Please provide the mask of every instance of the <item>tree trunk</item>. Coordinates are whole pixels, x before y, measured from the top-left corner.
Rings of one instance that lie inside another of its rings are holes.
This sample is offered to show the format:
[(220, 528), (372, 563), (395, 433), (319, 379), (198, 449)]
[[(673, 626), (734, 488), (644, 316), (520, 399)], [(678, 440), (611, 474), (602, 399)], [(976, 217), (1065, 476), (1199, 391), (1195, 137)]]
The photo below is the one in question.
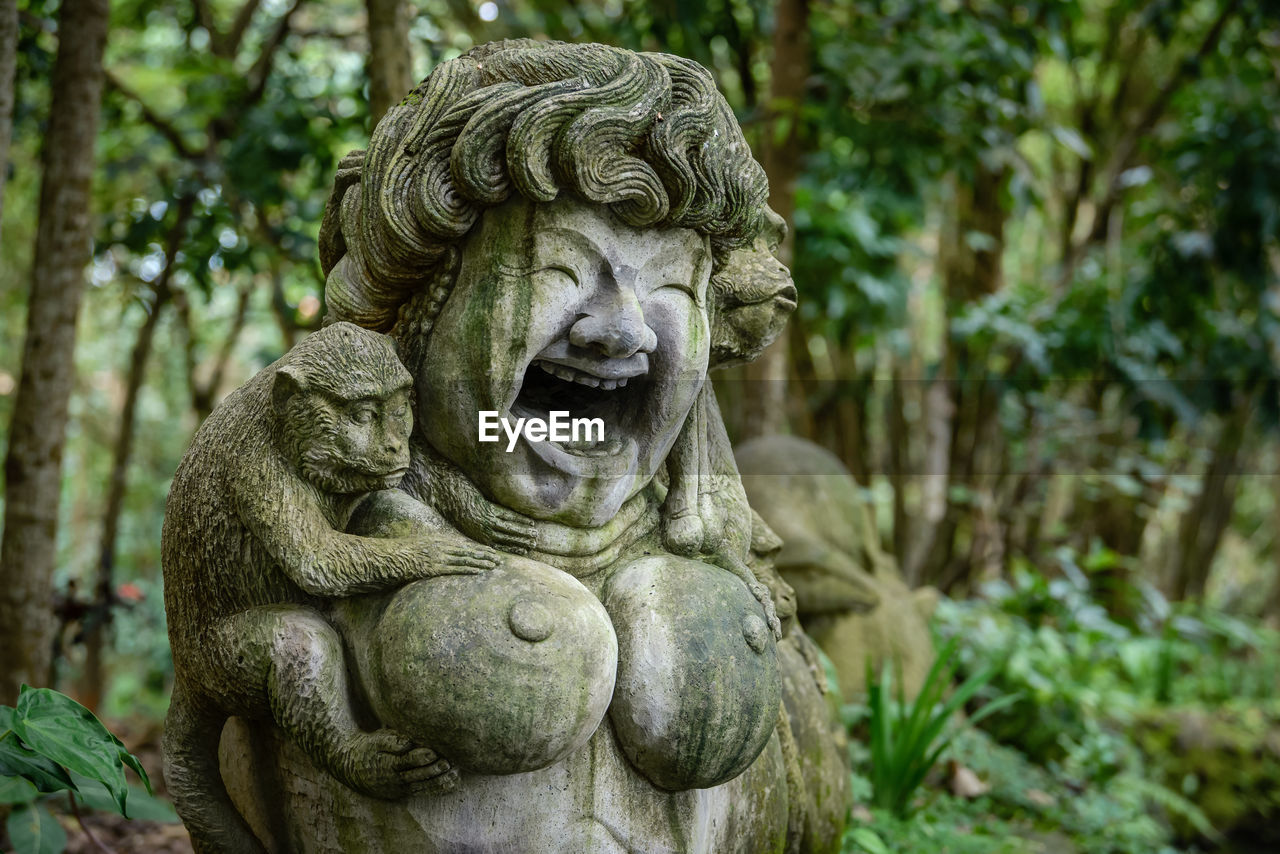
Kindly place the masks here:
[(1269, 595), (1264, 606), (1263, 615), (1267, 622), (1274, 628), (1280, 629), (1280, 477), (1272, 476), (1271, 481), (1273, 508), (1273, 539), (1271, 548), (1272, 556), (1272, 581)]
[(18, 29), (18, 16), (16, 0), (0, 0), (0, 223), (3, 219), (3, 203), (7, 181), (14, 104)]
[[(795, 186), (802, 153), (799, 125), (809, 67), (809, 0), (781, 0), (776, 9), (776, 25), (772, 40), (773, 56), (766, 127), (761, 159), (770, 183), (769, 205), (788, 223), (788, 234), (779, 249), (780, 260), (790, 267), (794, 244), (793, 221)], [(786, 336), (781, 336), (745, 369), (746, 386), (740, 440), (783, 432), (786, 426), (788, 347)]]
[(1204, 477), (1199, 495), (1180, 523), (1170, 574), (1171, 598), (1177, 601), (1202, 598), (1205, 592), (1212, 563), (1224, 532), (1231, 519), (1237, 492), (1240, 456), (1246, 428), (1252, 416), (1254, 401), (1252, 397), (1226, 416), (1209, 468)]
[(102, 61), (108, 25), (108, 0), (80, 0), (63, 4), (59, 20), (59, 46), (52, 76), (52, 101), (43, 154), (43, 175), (21, 376), (15, 400), (5, 467), (6, 485), (5, 522), (0, 551), (0, 694), (0, 703), (12, 704), (22, 681), (41, 685), (48, 678), (52, 639), (51, 579), (55, 561), (61, 462), (74, 374), (74, 348), (77, 317), (91, 245), (90, 189), (104, 75)]
[(92, 610), (85, 626), (86, 665), (83, 704), (95, 710), (102, 699), (106, 684), (103, 655), (112, 620), (115, 595), (114, 566), (120, 522), (127, 489), (127, 477), (135, 433), (137, 404), (144, 382), (156, 330), (162, 316), (172, 297), (170, 285), (176, 257), (183, 240), (193, 206), (193, 197), (186, 196), (179, 200), (175, 222), (167, 235), (165, 266), (155, 282), (153, 303), (136, 336), (130, 362), (105, 505), (97, 575)]
[[(986, 477), (978, 478), (979, 461), (997, 457), (987, 451), (990, 443), (1000, 441), (997, 417), (998, 394), (986, 379), (987, 348), (951, 338), (951, 321), (968, 305), (995, 292), (1001, 287), (1006, 212), (1002, 197), (1007, 170), (991, 170), (976, 162), (971, 184), (957, 180), (950, 218), (939, 245), (939, 266), (943, 280), (947, 316), (943, 334), (944, 355), (941, 372), (930, 392), (930, 449), (927, 460), (933, 502), (945, 501), (945, 516), (938, 521), (936, 512), (928, 514), (911, 560), (909, 576), (947, 591), (955, 583), (966, 580), (972, 568), (964, 557), (956, 558), (955, 536), (967, 520), (973, 536), (983, 541), (980, 550), (985, 556), (997, 554), (1002, 536), (990, 513), (978, 513), (974, 503), (957, 504), (950, 497), (957, 486), (986, 503), (991, 487)], [(936, 468), (944, 437), (949, 440), (947, 464)]]
[(893, 490), (893, 553), (900, 564), (904, 562), (908, 551), (911, 531), (911, 521), (906, 502), (906, 485), (909, 474), (910, 445), (909, 441), (910, 429), (905, 412), (904, 381), (901, 367), (895, 359), (891, 369), (887, 406), (888, 437), (886, 437), (888, 474)]
[(400, 102), (413, 87), (410, 44), (408, 37), (409, 23), (406, 4), (401, 0), (366, 0), (369, 37), (369, 52), (366, 65), (369, 81), (370, 115), (371, 130), (389, 109)]
[(91, 709), (97, 709), (103, 695), (105, 683), (103, 653), (115, 603), (114, 584), (114, 565), (120, 520), (127, 488), (127, 477), (135, 430), (137, 402), (141, 391), (156, 329), (170, 296), (167, 286), (156, 288), (155, 301), (137, 334), (131, 356), (119, 429), (113, 453), (113, 459), (106, 500), (92, 615), (86, 622), (85, 631), (86, 658), (83, 703)]

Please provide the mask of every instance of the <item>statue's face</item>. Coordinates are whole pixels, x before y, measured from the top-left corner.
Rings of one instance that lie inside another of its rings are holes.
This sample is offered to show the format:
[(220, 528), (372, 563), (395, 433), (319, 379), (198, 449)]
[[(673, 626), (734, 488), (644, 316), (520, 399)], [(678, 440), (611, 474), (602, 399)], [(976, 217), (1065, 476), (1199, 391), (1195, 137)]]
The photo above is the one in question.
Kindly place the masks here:
[[(431, 333), (418, 384), (421, 433), (429, 443), (460, 467), (491, 499), (531, 516), (578, 526), (598, 526), (612, 518), (624, 501), (649, 482), (671, 447), (705, 380), (709, 349), (707, 290), (711, 261), (708, 239), (687, 228), (634, 229), (605, 208), (568, 199), (538, 205), (519, 198), (487, 211), (462, 244), (458, 279)], [(500, 426), (496, 443), (479, 441), (481, 412), (494, 412), (514, 429), (518, 419), (549, 421), (554, 410), (567, 411), (569, 419), (601, 419), (603, 440), (541, 441), (522, 435), (508, 452), (508, 436)]]

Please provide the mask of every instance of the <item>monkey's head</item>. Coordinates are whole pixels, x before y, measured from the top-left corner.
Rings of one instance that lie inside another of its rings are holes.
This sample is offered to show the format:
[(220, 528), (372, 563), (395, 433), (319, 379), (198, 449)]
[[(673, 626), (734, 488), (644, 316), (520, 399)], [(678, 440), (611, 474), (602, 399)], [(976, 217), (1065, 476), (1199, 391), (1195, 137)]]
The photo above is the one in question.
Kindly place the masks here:
[(410, 461), (408, 440), (412, 425), (412, 378), (400, 362), (389, 339), (346, 322), (330, 325), (305, 339), (278, 362), (272, 381), (271, 398), (281, 447), (295, 469), (305, 479), (329, 494), (352, 494), (396, 487), (406, 472)]

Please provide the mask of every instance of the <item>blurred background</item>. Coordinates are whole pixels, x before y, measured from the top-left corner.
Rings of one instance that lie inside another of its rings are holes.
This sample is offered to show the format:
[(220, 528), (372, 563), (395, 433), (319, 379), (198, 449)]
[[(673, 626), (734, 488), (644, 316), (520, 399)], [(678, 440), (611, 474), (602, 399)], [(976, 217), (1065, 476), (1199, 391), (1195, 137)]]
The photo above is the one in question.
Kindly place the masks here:
[[(145, 744), (163, 719), (171, 677), (161, 595), (159, 533), (168, 483), (196, 427), (223, 396), (317, 327), (325, 310), (315, 237), (338, 159), (366, 143), (372, 122), (438, 64), (484, 42), (513, 36), (599, 42), (689, 56), (711, 69), (771, 180), (771, 204), (791, 225), (781, 252), (793, 272), (801, 304), (784, 335), (759, 362), (716, 378), (733, 440), (790, 432), (829, 449), (852, 475), (873, 543), (908, 587), (933, 586), (943, 595), (931, 631), (961, 640), (961, 673), (1001, 662), (983, 693), (1023, 698), (956, 744), (908, 819), (860, 806), (861, 825), (890, 851), (1271, 851), (1280, 822), (1280, 422), (1280, 4), (1271, 0), (880, 0), (484, 0), (117, 0), (111, 4), (103, 56), (64, 80), (54, 73), (61, 33), (75, 33), (77, 2), (17, 2), (12, 111), (0, 252), (0, 425), (15, 436), (20, 418), (56, 436), (62, 405), (38, 393), (19, 399), (24, 338), (49, 316), (27, 308), (42, 279), (36, 232), (54, 215), (41, 206), (42, 153), (59, 87), (99, 76), (102, 111), (71, 161), (92, 166), (87, 229), (92, 239), (74, 344), (50, 355), (68, 377), (66, 435), (54, 523), (36, 526), (54, 544), (48, 570), (7, 530), (0, 586), (30, 594), (1, 596), (4, 703), (16, 694), (16, 675), (68, 692)], [(7, 525), (16, 530), (13, 495), (29, 447), (12, 441), (6, 466)], [(846, 850), (876, 850), (865, 833)], [(845, 715), (856, 736), (860, 718), (853, 702)]]

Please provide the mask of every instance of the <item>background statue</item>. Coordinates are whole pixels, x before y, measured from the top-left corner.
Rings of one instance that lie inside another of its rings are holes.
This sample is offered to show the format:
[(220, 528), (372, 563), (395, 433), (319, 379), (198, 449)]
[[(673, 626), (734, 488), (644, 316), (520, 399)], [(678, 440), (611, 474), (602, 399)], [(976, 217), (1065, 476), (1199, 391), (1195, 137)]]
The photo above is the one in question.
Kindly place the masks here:
[(833, 661), (842, 694), (849, 703), (865, 698), (865, 664), (869, 659), (877, 672), (884, 662), (894, 661), (901, 666), (906, 694), (914, 697), (933, 663), (934, 652), (929, 625), (939, 594), (931, 587), (911, 590), (902, 578), (893, 556), (882, 550), (870, 503), (853, 477), (836, 456), (815, 443), (793, 436), (771, 436), (744, 442), (734, 452), (751, 504), (783, 542), (775, 560), (778, 571), (795, 591), (796, 605), (807, 632)]
[[(499, 566), (482, 574), (410, 581), (399, 587), (328, 598), (320, 608), (344, 641), (356, 716), (365, 731), (389, 725), (436, 751), (459, 772), (457, 788), (388, 802), (360, 794), (325, 769), (286, 730), (235, 723), (224, 736), (222, 769), (239, 810), (267, 850), (420, 851), (836, 851), (848, 806), (846, 758), (810, 643), (795, 620), (794, 596), (771, 567), (777, 541), (749, 508), (706, 374), (711, 367), (752, 358), (775, 336), (796, 302), (788, 274), (772, 255), (782, 224), (765, 209), (766, 181), (707, 71), (686, 59), (599, 46), (518, 41), (488, 45), (440, 66), (376, 127), (368, 150), (344, 158), (322, 228), (321, 253), (330, 318), (390, 334), (415, 385), (417, 407), (408, 470), (398, 488), (369, 495), (349, 522), (347, 531), (371, 540), (450, 530), (498, 550)], [(565, 442), (526, 433), (513, 448), (478, 441), (479, 413), (535, 422), (559, 410), (604, 421), (604, 438)]]

